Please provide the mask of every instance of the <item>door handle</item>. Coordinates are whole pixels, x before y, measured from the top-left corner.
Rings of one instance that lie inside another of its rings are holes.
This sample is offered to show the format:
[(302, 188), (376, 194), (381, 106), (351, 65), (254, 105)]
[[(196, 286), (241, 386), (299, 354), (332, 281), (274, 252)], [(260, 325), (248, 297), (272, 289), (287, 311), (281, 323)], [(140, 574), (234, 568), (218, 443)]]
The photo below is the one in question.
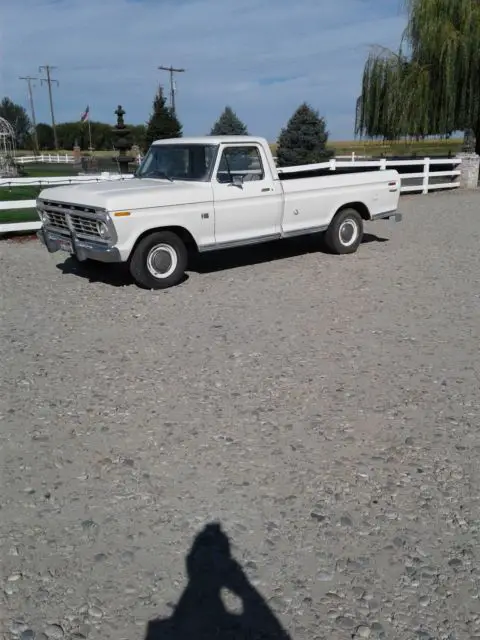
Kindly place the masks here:
[(261, 191), (264, 192), (268, 192), (273, 191), (273, 189), (268, 187), (264, 188), (262, 188)]

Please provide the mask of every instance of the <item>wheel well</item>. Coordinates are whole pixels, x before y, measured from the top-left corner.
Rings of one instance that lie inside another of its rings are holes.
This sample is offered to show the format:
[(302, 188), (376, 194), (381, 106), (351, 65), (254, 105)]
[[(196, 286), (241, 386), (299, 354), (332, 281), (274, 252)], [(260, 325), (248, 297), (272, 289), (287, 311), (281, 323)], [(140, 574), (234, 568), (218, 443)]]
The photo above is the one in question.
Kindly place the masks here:
[(174, 233), (180, 237), (184, 243), (187, 248), (188, 252), (198, 252), (198, 247), (196, 241), (188, 230), (182, 227), (178, 226), (169, 226), (165, 227), (161, 227), (149, 229), (142, 233), (137, 239), (129, 255), (132, 256), (135, 249), (140, 241), (147, 236), (151, 234), (156, 232), (169, 231)]
[(354, 202), (343, 205), (337, 212), (338, 213), (346, 209), (353, 209), (357, 211), (361, 216), (363, 220), (370, 220), (371, 216), (368, 207), (364, 203), (360, 202)]

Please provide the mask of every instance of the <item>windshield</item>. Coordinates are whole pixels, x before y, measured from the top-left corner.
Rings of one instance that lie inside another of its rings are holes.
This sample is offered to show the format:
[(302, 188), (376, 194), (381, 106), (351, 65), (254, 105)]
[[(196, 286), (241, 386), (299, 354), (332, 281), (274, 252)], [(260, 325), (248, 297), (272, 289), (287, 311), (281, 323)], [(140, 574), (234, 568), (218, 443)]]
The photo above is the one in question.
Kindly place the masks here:
[(138, 178), (156, 178), (172, 180), (197, 181), (205, 182), (210, 180), (213, 167), (218, 149), (218, 145), (196, 144), (163, 144), (152, 145), (144, 158), (135, 175)]

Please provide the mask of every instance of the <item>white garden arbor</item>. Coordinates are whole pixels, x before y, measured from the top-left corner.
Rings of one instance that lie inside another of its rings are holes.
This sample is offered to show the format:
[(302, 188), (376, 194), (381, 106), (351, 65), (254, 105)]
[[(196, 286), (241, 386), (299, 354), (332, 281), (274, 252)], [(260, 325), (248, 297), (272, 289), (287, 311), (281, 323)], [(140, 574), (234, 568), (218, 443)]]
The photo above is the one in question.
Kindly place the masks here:
[(15, 165), (14, 163), (15, 159), (16, 146), (15, 141), (15, 132), (11, 124), (4, 118), (0, 117), (0, 177), (12, 176), (16, 174)]

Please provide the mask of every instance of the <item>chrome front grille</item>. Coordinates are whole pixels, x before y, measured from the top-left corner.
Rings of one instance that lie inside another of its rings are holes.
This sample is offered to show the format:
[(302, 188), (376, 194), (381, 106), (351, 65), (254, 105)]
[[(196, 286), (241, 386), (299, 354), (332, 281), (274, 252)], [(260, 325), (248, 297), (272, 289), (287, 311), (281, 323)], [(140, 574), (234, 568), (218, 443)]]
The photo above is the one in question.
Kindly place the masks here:
[(89, 218), (85, 218), (78, 215), (70, 214), (70, 218), (73, 230), (78, 235), (86, 235), (95, 236), (99, 237), (96, 221)]
[(46, 211), (48, 214), (48, 220), (50, 225), (57, 228), (69, 230), (68, 224), (66, 218), (65, 212), (50, 211)]
[(49, 201), (39, 201), (39, 209), (45, 214), (47, 214), (46, 226), (50, 227), (61, 232), (73, 233), (80, 238), (84, 237), (103, 241), (98, 231), (97, 225), (97, 221), (95, 217), (96, 212), (94, 208), (87, 207), (83, 207), (76, 205), (70, 205)]

